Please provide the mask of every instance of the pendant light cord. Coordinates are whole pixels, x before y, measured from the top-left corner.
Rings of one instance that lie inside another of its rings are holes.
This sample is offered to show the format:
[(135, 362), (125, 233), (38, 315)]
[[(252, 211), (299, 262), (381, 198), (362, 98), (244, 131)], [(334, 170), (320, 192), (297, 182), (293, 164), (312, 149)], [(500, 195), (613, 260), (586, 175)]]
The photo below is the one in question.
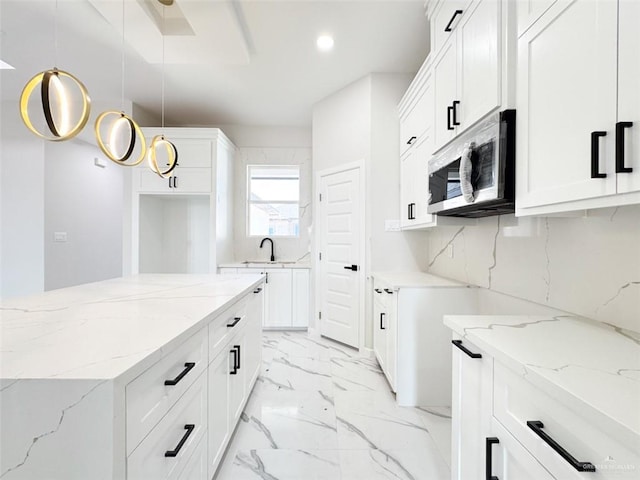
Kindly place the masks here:
[(57, 68), (58, 64), (58, 0), (55, 1), (54, 24), (54, 67)]
[(125, 81), (125, 0), (122, 0), (122, 38), (121, 45), (122, 49), (121, 58), (121, 71), (122, 75), (121, 92), (121, 110), (124, 114), (124, 103)]
[(161, 117), (162, 130), (165, 126), (165, 8), (166, 8), (163, 4), (162, 11), (163, 15), (162, 20), (162, 33), (161, 31), (162, 39), (162, 70), (161, 97), (162, 101), (161, 112)]

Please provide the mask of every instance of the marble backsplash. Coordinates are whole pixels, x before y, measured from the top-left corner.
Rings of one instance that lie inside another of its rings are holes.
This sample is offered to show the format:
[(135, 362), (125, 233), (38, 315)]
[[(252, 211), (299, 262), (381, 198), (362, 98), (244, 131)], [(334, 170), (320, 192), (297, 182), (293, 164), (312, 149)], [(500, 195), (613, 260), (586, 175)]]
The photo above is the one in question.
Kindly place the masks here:
[[(640, 332), (640, 205), (588, 211), (584, 217), (516, 217), (509, 215), (479, 219), (477, 225), (439, 227), (431, 230), (428, 236), (428, 272), (490, 289), (499, 292), (581, 315), (619, 327)], [(453, 248), (453, 258), (449, 256), (450, 244)]]
[(299, 147), (239, 147), (235, 169), (235, 185), (234, 218), (236, 219), (234, 237), (235, 237), (234, 256), (236, 261), (269, 259), (269, 252), (259, 248), (261, 237), (251, 237), (247, 235), (246, 226), (247, 190), (247, 165), (298, 165), (300, 169), (300, 200), (299, 237), (273, 237), (276, 260), (287, 260), (310, 261), (310, 227), (312, 223), (312, 215), (311, 200), (312, 192), (311, 149)]

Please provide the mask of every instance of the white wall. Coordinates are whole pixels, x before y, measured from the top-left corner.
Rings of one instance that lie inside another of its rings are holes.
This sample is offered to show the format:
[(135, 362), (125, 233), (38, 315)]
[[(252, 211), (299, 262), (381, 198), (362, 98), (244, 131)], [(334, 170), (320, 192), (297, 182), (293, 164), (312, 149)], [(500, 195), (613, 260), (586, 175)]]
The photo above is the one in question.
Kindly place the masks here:
[[(65, 142), (46, 142), (45, 147), (45, 180), (44, 184), (45, 202), (44, 240), (45, 260), (45, 290), (58, 288), (122, 276), (122, 266), (123, 168), (105, 158), (96, 146), (79, 141), (72, 140)], [(54, 242), (54, 232), (67, 232), (67, 243)], [(94, 166), (94, 158), (100, 158), (104, 168)]]
[(1, 275), (0, 298), (25, 295), (42, 292), (44, 288), (44, 162), (45, 164), (44, 142), (31, 134), (20, 120), (17, 102), (5, 102), (0, 105), (0, 247)]
[[(583, 218), (516, 218), (511, 215), (480, 219), (477, 226), (435, 228), (428, 236), (429, 272), (487, 288), (552, 307), (581, 315), (620, 327), (640, 332), (640, 205), (610, 209), (592, 210)], [(448, 244), (453, 245), (454, 257), (449, 259), (445, 252)]]
[(310, 148), (312, 143), (311, 134), (311, 128), (299, 127), (272, 127), (229, 125), (218, 126), (238, 148), (247, 147), (267, 147), (286, 148), (293, 147)]

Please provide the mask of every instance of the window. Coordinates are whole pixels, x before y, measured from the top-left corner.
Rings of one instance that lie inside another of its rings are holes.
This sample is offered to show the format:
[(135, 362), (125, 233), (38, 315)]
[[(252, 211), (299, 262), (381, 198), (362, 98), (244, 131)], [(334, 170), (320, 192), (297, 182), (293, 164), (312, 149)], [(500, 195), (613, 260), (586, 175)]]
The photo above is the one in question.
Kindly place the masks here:
[(248, 165), (248, 236), (299, 236), (299, 166), (280, 166)]

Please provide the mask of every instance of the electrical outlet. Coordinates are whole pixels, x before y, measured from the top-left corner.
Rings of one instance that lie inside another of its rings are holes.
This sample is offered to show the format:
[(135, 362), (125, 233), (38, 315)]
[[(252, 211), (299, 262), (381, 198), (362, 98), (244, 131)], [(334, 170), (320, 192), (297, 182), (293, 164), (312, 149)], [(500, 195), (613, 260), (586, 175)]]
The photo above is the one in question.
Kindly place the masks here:
[(54, 232), (54, 242), (67, 242), (67, 232)]
[(449, 244), (447, 248), (447, 256), (452, 259), (454, 258), (454, 249), (453, 244)]
[(396, 232), (401, 231), (400, 224), (400, 220), (385, 220), (385, 231), (390, 232)]

